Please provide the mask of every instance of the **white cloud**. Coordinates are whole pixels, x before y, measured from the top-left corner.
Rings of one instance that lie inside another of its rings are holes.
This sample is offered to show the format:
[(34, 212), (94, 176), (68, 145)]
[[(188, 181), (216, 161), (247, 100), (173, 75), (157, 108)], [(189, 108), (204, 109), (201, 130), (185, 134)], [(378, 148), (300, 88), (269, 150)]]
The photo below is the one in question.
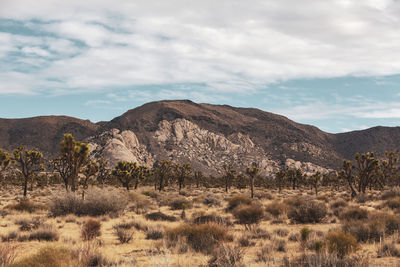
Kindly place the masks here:
[[(57, 53), (59, 57), (39, 66), (43, 67), (27, 74), (32, 83), (13, 80), (9, 77), (0, 80), (0, 88), (12, 83), (20, 89), (16, 92), (37, 92), (44, 89), (65, 93), (85, 90), (92, 91), (136, 85), (188, 83), (206, 83), (205, 90), (218, 92), (253, 93), (266, 84), (282, 80), (319, 77), (336, 77), (348, 75), (387, 75), (400, 73), (400, 2), (387, 0), (351, 1), (319, 1), (315, 0), (297, 1), (213, 1), (135, 1), (121, 0), (116, 3), (104, 0), (71, 1), (51, 0), (3, 0), (0, 4), (0, 18), (17, 20), (25, 23), (27, 27), (51, 33), (51, 36), (26, 36), (0, 33), (0, 57), (13, 50), (19, 49), (23, 52), (46, 57)], [(60, 81), (55, 88), (50, 87), (49, 81)], [(81, 47), (73, 41), (79, 41), (87, 45)], [(0, 89), (0, 94), (11, 91)], [(39, 20), (45, 23), (37, 23), (31, 19)]]

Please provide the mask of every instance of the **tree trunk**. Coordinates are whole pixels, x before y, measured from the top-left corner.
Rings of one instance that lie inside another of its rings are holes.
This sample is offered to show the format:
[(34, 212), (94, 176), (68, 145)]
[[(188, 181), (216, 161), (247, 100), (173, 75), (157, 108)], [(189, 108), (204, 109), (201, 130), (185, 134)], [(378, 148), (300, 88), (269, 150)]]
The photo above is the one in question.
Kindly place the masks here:
[(254, 179), (252, 176), (251, 181), (251, 198), (254, 198)]
[(23, 195), (25, 199), (27, 196), (27, 191), (28, 183), (28, 179), (26, 176), (24, 179), (24, 190)]

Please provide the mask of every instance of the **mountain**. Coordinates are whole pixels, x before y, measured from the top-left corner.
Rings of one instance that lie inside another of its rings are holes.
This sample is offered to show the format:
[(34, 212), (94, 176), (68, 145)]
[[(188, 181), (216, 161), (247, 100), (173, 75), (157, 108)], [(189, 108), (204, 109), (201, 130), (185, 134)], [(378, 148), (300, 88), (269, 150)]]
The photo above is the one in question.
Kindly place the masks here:
[(253, 161), (259, 164), (264, 173), (274, 172), (282, 165), (294, 165), (310, 172), (318, 170), (339, 168), (343, 158), (352, 158), (356, 152), (374, 151), (381, 157), (385, 151), (398, 151), (400, 147), (400, 127), (376, 127), (365, 130), (338, 134), (326, 133), (313, 126), (296, 123), (283, 116), (251, 108), (239, 108), (223, 105), (198, 104), (188, 100), (180, 101), (162, 101), (148, 103), (128, 111), (108, 122), (94, 123), (64, 116), (39, 117), (14, 120), (0, 118), (0, 147), (10, 150), (22, 144), (38, 148), (51, 157), (57, 153), (63, 133), (70, 132), (78, 139), (89, 143), (94, 157), (105, 157), (113, 164), (119, 160), (135, 161), (150, 166), (158, 159), (169, 158), (184, 162), (191, 162), (194, 168), (210, 173), (220, 172), (224, 163), (233, 163), (241, 167), (249, 166)]

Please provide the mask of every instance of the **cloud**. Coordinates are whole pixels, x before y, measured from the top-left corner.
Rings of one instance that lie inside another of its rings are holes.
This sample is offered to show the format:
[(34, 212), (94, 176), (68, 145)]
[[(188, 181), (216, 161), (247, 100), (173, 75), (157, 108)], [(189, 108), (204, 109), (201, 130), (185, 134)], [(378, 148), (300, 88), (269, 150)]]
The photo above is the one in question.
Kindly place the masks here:
[[(37, 83), (51, 91), (62, 92), (92, 91), (127, 86), (135, 86), (155, 84), (205, 83), (204, 90), (224, 92), (253, 93), (273, 82), (299, 78), (336, 77), (351, 75), (387, 75), (400, 73), (400, 33), (398, 29), (400, 9), (400, 1), (324, 1), (308, 0), (304, 2), (292, 1), (234, 1), (164, 1), (120, 1), (116, 4), (109, 1), (97, 1), (3, 0), (0, 6), (0, 18), (23, 23), (23, 27), (32, 31), (29, 36), (15, 32), (0, 34), (0, 58), (4, 58), (11, 52), (16, 50), (22, 52), (19, 59), (30, 56), (49, 57), (48, 62), (33, 72), (27, 72), (34, 84), (19, 83), (20, 92), (38, 92)], [(12, 80), (0, 80), (0, 95), (10, 91), (1, 89)], [(49, 86), (48, 80), (60, 82), (55, 90)]]

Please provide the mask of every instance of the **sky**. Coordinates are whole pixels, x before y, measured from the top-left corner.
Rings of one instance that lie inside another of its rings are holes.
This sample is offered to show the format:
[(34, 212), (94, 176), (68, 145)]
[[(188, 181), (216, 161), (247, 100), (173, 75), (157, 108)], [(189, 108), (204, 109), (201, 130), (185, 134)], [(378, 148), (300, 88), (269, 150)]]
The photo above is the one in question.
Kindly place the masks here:
[(315, 125), (325, 131), (333, 133), (364, 129), (375, 126), (400, 126), (400, 0), (301, 0), (276, 0), (251, 1), (245, 0), (211, 1), (171, 0), (167, 1), (139, 0), (0, 0), (0, 118), (18, 118), (42, 115), (65, 115), (88, 119), (94, 122), (108, 120), (147, 102), (168, 99), (189, 99), (196, 102), (251, 107), (283, 115), (297, 122)]

